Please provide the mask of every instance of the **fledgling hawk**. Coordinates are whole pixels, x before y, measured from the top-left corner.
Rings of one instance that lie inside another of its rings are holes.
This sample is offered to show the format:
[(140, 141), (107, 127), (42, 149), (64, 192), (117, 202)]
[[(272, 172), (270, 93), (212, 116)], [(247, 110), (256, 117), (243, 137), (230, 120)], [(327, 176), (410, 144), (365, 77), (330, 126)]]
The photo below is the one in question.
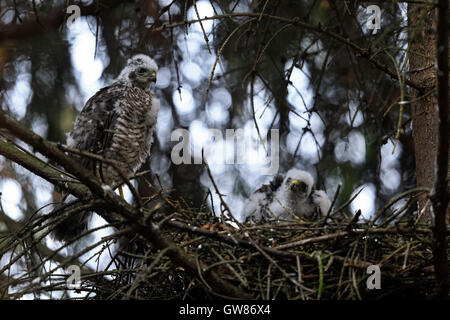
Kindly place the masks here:
[(308, 172), (293, 168), (286, 173), (285, 178), (281, 175), (277, 175), (271, 183), (263, 186), (256, 191), (245, 201), (243, 210), (241, 216), (242, 221), (259, 223), (277, 218), (282, 219), (291, 219), (295, 216), (302, 217), (310, 219), (315, 217), (316, 214), (325, 215), (331, 206), (331, 202), (326, 193), (322, 190), (313, 190), (314, 180), (312, 176)]
[[(158, 67), (154, 60), (146, 55), (138, 54), (129, 59), (127, 63), (114, 83), (101, 89), (92, 97), (88, 101), (75, 120), (73, 130), (68, 134), (67, 146), (73, 148), (87, 151), (102, 156), (106, 159), (114, 160), (117, 166), (126, 177), (131, 177), (149, 156), (160, 103), (150, 90), (155, 80)], [(111, 165), (85, 157), (75, 158), (86, 168), (101, 179), (104, 184), (111, 186), (123, 182), (118, 172)], [(74, 215), (59, 225), (55, 231), (55, 238), (62, 240), (67, 240), (79, 234), (86, 228), (90, 214), (85, 213)]]

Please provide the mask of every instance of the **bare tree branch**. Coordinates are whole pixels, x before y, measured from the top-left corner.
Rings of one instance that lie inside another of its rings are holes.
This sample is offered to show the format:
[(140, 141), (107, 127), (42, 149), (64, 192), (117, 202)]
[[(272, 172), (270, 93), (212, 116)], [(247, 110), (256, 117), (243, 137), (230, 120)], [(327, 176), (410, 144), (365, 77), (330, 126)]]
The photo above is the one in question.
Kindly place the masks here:
[[(7, 25), (0, 25), (0, 43), (9, 40), (15, 40), (19, 41), (31, 38), (45, 31), (56, 29), (63, 23), (67, 15), (65, 6), (62, 10), (55, 11), (44, 16), (41, 15), (37, 21), (35, 14), (34, 16), (21, 24), (12, 23)], [(107, 10), (116, 7), (122, 3), (131, 2), (130, 0), (112, 0), (106, 1), (102, 0), (98, 0), (86, 6), (81, 6), (80, 4), (81, 15), (86, 16), (96, 14), (103, 10)]]
[[(121, 219), (127, 221), (129, 225), (136, 233), (141, 235), (145, 240), (151, 243), (160, 250), (167, 249), (167, 254), (174, 263), (182, 267), (194, 277), (200, 277), (206, 281), (210, 287), (214, 289), (218, 294), (232, 298), (249, 298), (249, 296), (233, 285), (222, 279), (213, 270), (208, 270), (201, 274), (203, 268), (200, 264), (200, 272), (196, 258), (187, 254), (173, 242), (166, 238), (156, 225), (152, 223), (146, 224), (141, 221), (144, 221), (142, 209), (136, 210), (113, 192), (109, 191), (103, 189), (98, 179), (90, 175), (89, 172), (61, 151), (56, 144), (47, 141), (38, 135), (30, 131), (24, 126), (8, 116), (2, 111), (0, 111), (0, 126), (6, 129), (13, 135), (32, 146), (36, 150), (62, 166), (88, 187), (96, 199), (93, 204), (93, 208), (108, 222), (115, 222), (117, 217), (111, 215), (111, 211), (117, 213)], [(22, 165), (34, 173), (53, 183), (58, 180), (58, 176), (53, 176), (54, 172), (49, 168), (44, 169), (41, 164), (37, 165), (36, 160), (28, 161), (29, 156), (22, 153), (20, 160)], [(11, 160), (17, 159), (17, 154), (10, 151), (7, 144), (3, 143), (0, 146), (0, 153), (8, 158), (12, 155)], [(70, 184), (65, 187), (75, 194), (77, 190), (72, 190)]]

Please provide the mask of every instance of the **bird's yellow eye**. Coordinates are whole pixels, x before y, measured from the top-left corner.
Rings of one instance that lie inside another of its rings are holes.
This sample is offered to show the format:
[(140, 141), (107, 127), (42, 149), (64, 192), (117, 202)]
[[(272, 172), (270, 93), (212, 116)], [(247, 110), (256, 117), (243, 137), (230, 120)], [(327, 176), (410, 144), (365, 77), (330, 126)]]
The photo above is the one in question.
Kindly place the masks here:
[(156, 77), (156, 73), (154, 70), (151, 75), (152, 77)]
[(292, 184), (297, 185), (301, 182), (300, 181), (296, 179), (294, 180), (292, 180)]

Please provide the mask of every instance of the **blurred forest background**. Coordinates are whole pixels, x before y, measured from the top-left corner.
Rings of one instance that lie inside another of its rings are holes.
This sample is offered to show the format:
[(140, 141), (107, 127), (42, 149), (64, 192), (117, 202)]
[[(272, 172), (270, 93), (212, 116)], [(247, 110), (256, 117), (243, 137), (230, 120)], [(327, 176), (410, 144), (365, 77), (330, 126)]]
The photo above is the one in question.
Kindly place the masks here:
[[(336, 197), (335, 208), (359, 194), (341, 214), (350, 217), (361, 209), (363, 218), (370, 219), (395, 196), (417, 187), (416, 157), (418, 142), (429, 149), (419, 150), (427, 159), (419, 162), (425, 167), (434, 162), (437, 132), (415, 143), (412, 120), (414, 116), (413, 104), (436, 104), (434, 61), (435, 21), (429, 17), (434, 7), (426, 1), (381, 1), (273, 0), (225, 0), (47, 1), (4, 0), (0, 4), (0, 97), (1, 109), (47, 140), (64, 144), (76, 115), (95, 92), (115, 79), (128, 58), (137, 53), (144, 53), (154, 58), (159, 66), (157, 83), (153, 90), (161, 104), (151, 156), (140, 171), (149, 170), (132, 182), (143, 198), (155, 195), (155, 189), (164, 189), (169, 198), (199, 210), (220, 212), (220, 202), (204, 164), (172, 164), (171, 150), (178, 141), (171, 141), (171, 132), (179, 127), (190, 130), (192, 149), (209, 147), (217, 161), (210, 164), (211, 173), (233, 214), (238, 218), (245, 199), (263, 183), (268, 183), (274, 177), (261, 174), (265, 149), (259, 142), (260, 136), (271, 140), (270, 129), (280, 129), (280, 174), (294, 167), (309, 171), (316, 179), (316, 188), (326, 190), (330, 199)], [(54, 185), (0, 155), (1, 234), (37, 215), (49, 213), (61, 197)], [(221, 145), (210, 140), (207, 129), (221, 129), (244, 129), (249, 142), (245, 151), (247, 164), (226, 164), (225, 150), (234, 150), (233, 144)], [(417, 216), (417, 197), (405, 197), (396, 202), (378, 217), (398, 215), (408, 219)], [(373, 29), (367, 26), (371, 14), (365, 9), (375, 3), (381, 10), (380, 29)], [(70, 23), (66, 8), (75, 3), (81, 8), (81, 17)], [(419, 185), (431, 187), (429, 173), (423, 173)], [(2, 255), (0, 268), (11, 262), (12, 252)], [(44, 244), (53, 251), (61, 245), (48, 238)], [(101, 226), (106, 222), (97, 216), (91, 226)], [(96, 239), (112, 233), (111, 228), (105, 228)], [(17, 139), (18, 146), (33, 152), (32, 148)], [(132, 203), (131, 192), (126, 189), (126, 198)], [(23, 265), (11, 270), (20, 275)], [(415, 21), (408, 28), (408, 18)], [(423, 170), (434, 172), (433, 166)], [(153, 189), (145, 182), (152, 181)]]

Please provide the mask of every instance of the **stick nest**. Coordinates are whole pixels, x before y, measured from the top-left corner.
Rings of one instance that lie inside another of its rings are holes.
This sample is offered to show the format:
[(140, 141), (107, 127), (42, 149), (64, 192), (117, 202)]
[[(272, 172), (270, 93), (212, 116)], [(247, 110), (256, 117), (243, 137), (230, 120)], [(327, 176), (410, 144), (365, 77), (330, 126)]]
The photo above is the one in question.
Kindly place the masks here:
[[(298, 218), (261, 224), (239, 223), (224, 209), (220, 218), (205, 210), (195, 210), (177, 202), (174, 212), (170, 216), (158, 208), (151, 219), (165, 235), (196, 260), (198, 272), (195, 276), (167, 257), (168, 250), (159, 250), (119, 225), (119, 231), (96, 242), (79, 240), (75, 250), (70, 248), (68, 256), (59, 256), (62, 251), (58, 250), (48, 253), (45, 258), (39, 248), (39, 231), (42, 239), (43, 225), (51, 219), (45, 216), (38, 217), (24, 230), (3, 239), (3, 253), (9, 248), (27, 247), (28, 251), (22, 249), (11, 252), (9, 265), (2, 266), (3, 274), (8, 274), (14, 264), (20, 263), (25, 271), (18, 277), (12, 271), (2, 285), (3, 297), (14, 298), (22, 297), (26, 294), (45, 294), (51, 298), (116, 299), (187, 299), (228, 298), (219, 294), (207, 282), (203, 276), (207, 270), (213, 270), (223, 279), (237, 287), (254, 299), (341, 299), (432, 298), (436, 293), (436, 287), (432, 255), (432, 233), (429, 227), (415, 223), (413, 219), (395, 218), (380, 224), (361, 219), (359, 214), (351, 218), (333, 213), (329, 217), (311, 221)], [(56, 272), (72, 264), (81, 265), (81, 285), (79, 289), (71, 290), (67, 288), (67, 274)], [(96, 269), (87, 268), (86, 261), (97, 261), (101, 254), (109, 254), (110, 262), (106, 265), (98, 264)], [(379, 266), (380, 289), (369, 289), (370, 285), (377, 285), (374, 272), (371, 266)], [(41, 274), (40, 281), (36, 281), (36, 274)], [(9, 294), (5, 293), (6, 287), (10, 287)], [(89, 239), (90, 229), (85, 235)], [(74, 292), (82, 293), (79, 297)]]

